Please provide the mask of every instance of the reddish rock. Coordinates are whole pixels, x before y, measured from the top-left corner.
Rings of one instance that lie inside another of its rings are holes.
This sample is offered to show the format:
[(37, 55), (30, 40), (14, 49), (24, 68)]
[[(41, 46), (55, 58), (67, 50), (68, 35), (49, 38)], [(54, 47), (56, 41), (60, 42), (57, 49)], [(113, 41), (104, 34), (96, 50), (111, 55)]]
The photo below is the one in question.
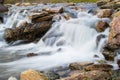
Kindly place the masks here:
[(108, 29), (109, 25), (108, 23), (103, 21), (99, 21), (97, 24), (96, 28), (98, 32), (103, 32), (107, 27)]
[(112, 14), (113, 13), (112, 9), (99, 9), (101, 10), (97, 10), (96, 13), (99, 18), (109, 18)]
[(114, 17), (111, 23), (111, 28), (108, 41), (109, 46), (111, 49), (115, 49), (119, 48), (120, 42), (120, 16), (116, 17)]

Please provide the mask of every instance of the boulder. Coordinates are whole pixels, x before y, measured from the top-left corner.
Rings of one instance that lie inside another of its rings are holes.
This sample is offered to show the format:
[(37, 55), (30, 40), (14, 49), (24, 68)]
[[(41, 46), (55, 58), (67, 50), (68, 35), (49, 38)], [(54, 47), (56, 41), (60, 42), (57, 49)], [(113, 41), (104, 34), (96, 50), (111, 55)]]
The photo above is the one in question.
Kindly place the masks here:
[(8, 10), (8, 8), (1, 4), (0, 5), (0, 13), (7, 12)]
[(50, 13), (62, 13), (64, 11), (63, 7), (53, 7), (51, 8), (46, 8), (42, 10), (45, 11), (46, 11)]
[(50, 80), (46, 77), (47, 76), (42, 73), (38, 72), (34, 70), (30, 70), (32, 69), (25, 71), (21, 73), (20, 78), (20, 80)]
[(119, 60), (118, 58), (117, 63), (120, 69), (120, 58)]
[(107, 4), (107, 1), (97, 1), (96, 4), (97, 2), (97, 6), (101, 6)]
[(70, 76), (66, 78), (58, 79), (59, 80), (109, 80), (109, 76), (111, 76), (106, 72), (98, 70), (95, 70), (91, 71), (86, 71), (88, 72), (85, 71), (77, 72), (77, 75), (75, 72)]
[(108, 64), (92, 64), (94, 65), (90, 65), (86, 67), (85, 66), (85, 70), (90, 71), (96, 70), (109, 71), (113, 69), (113, 66)]
[(97, 24), (96, 28), (98, 32), (102, 32), (106, 30), (105, 29), (109, 27), (109, 24), (108, 23), (103, 21), (99, 21)]
[(92, 62), (82, 62), (80, 63), (71, 63), (69, 66), (70, 69), (73, 70), (83, 70), (85, 67), (93, 64)]
[(112, 49), (118, 49), (120, 45), (120, 16), (116, 17), (114, 17), (111, 23), (111, 28), (108, 40), (109, 47)]
[(96, 15), (100, 18), (108, 18), (112, 15), (113, 11), (112, 9), (101, 9), (96, 11)]
[(55, 17), (55, 14), (51, 14), (45, 11), (42, 11), (38, 13), (34, 13), (29, 16), (30, 19), (32, 23), (39, 23), (43, 21), (51, 21), (53, 17), (54, 15)]
[(17, 27), (15, 28), (7, 28), (5, 31), (4, 36), (5, 40), (9, 43), (9, 42), (13, 42), (18, 40), (33, 41), (37, 39), (40, 39), (50, 28), (52, 24), (52, 22), (50, 21), (45, 21), (43, 22), (34, 24), (32, 23), (27, 23), (26, 25)]

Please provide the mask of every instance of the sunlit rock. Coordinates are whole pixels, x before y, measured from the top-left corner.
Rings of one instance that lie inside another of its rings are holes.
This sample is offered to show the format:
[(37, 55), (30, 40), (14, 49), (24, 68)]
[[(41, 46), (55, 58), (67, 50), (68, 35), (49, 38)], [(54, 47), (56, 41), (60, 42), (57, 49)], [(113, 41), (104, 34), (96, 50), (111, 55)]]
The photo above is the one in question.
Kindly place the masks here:
[(100, 18), (109, 18), (112, 14), (113, 13), (112, 9), (101, 9), (96, 11), (96, 15)]
[(38, 72), (34, 70), (30, 70), (32, 69), (25, 71), (21, 73), (20, 80), (50, 80), (46, 77), (47, 76), (42, 73)]
[(108, 41), (110, 48), (115, 49), (119, 48), (120, 42), (120, 16), (116, 17), (114, 17), (111, 23), (111, 28)]
[(54, 7), (52, 8), (46, 8), (42, 10), (45, 11), (46, 11), (50, 13), (62, 13), (64, 11), (63, 7)]

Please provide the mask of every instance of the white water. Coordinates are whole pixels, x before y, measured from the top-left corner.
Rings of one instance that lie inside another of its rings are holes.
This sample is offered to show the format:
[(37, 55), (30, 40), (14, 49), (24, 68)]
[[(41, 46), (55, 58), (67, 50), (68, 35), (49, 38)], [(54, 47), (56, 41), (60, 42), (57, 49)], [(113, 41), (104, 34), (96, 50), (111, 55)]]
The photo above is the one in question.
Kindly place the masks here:
[[(100, 19), (93, 15), (86, 12), (78, 12), (77, 14), (77, 18), (73, 19), (71, 19), (67, 21), (61, 16), (61, 20), (60, 21), (56, 21), (52, 26), (52, 27), (42, 38), (38, 43), (34, 43), (24, 44), (14, 46), (10, 46), (6, 43), (5, 42), (3, 38), (2, 38), (4, 31), (5, 28), (10, 28), (15, 26), (12, 25), (16, 22), (17, 22), (16, 25), (17, 25), (21, 24), (19, 23), (25, 20), (29, 22), (29, 21), (26, 14), (26, 18), (25, 16), (24, 18), (22, 13), (21, 15), (18, 11), (18, 13), (14, 14), (9, 18), (8, 17), (7, 22), (0, 26), (0, 41), (1, 45), (0, 46), (1, 48), (0, 57), (2, 57), (2, 55), (11, 55), (7, 57), (14, 56), (20, 56), (25, 55), (28, 53), (35, 53), (39, 54), (39, 56), (31, 57), (30, 58), (24, 57), (20, 59), (11, 61), (4, 63), (0, 63), (0, 67), (1, 69), (5, 68), (1, 74), (0, 72), (0, 77), (5, 76), (5, 75), (23, 71), (24, 70), (31, 68), (33, 69), (42, 70), (48, 69), (54, 67), (60, 66), (66, 64), (68, 64), (74, 62), (80, 62), (89, 61), (93, 62), (97, 60), (98, 59), (104, 59), (102, 54), (100, 52), (101, 47), (104, 43), (105, 39), (103, 41), (102, 39), (100, 43), (97, 47), (96, 42), (96, 38), (99, 34), (103, 34), (108, 35), (109, 33), (109, 29), (102, 33), (97, 33), (96, 29), (95, 31), (96, 24)], [(94, 55), (98, 55), (100, 57), (98, 58), (94, 58)]]

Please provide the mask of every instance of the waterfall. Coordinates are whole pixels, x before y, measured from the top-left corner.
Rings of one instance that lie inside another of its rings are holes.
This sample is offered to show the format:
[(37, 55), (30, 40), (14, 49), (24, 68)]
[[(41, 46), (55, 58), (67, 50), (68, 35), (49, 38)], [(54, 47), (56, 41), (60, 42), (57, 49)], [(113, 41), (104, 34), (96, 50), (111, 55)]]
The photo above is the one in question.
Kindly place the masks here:
[[(102, 54), (100, 53), (100, 49), (102, 45), (104, 40), (100, 40), (102, 41), (99, 45), (99, 49), (97, 48), (96, 41), (96, 37), (97, 37), (99, 33), (96, 31), (95, 26), (96, 28), (96, 23), (100, 20), (97, 16), (90, 14), (86, 12), (78, 12), (77, 17), (78, 18), (73, 18), (67, 21), (61, 16), (61, 20), (59, 21), (57, 21), (53, 24), (51, 29), (42, 37), (38, 43), (34, 43), (22, 44), (18, 45), (10, 46), (3, 40), (1, 40), (4, 32), (4, 29), (9, 27), (9, 28), (13, 27), (14, 24), (17, 20), (17, 24), (16, 25), (20, 24), (21, 20), (24, 20), (29, 21), (27, 17), (20, 17), (23, 15), (18, 12), (19, 13), (13, 14), (8, 18), (6, 23), (4, 25), (2, 24), (0, 28), (0, 43), (4, 44), (2, 45), (0, 45), (1, 49), (0, 56), (2, 58), (6, 57), (6, 59), (9, 59), (9, 57), (15, 58), (14, 60), (4, 62), (0, 62), (0, 71), (2, 71), (2, 73), (0, 73), (0, 77), (11, 74), (18, 73), (22, 71), (30, 68), (40, 70), (44, 70), (59, 66), (64, 65), (66, 65), (73, 62), (80, 62), (89, 61), (93, 62), (97, 60), (95, 59), (101, 60), (105, 59), (104, 58)], [(27, 54), (28, 53), (36, 53), (39, 55), (37, 56), (28, 58), (23, 56)], [(106, 31), (101, 34), (109, 35), (109, 30), (106, 30)], [(96, 58), (94, 57), (94, 55), (98, 55), (100, 57)], [(4, 55), (8, 55), (7, 57)], [(19, 59), (16, 58), (20, 57)], [(13, 21), (10, 20), (12, 19)]]

